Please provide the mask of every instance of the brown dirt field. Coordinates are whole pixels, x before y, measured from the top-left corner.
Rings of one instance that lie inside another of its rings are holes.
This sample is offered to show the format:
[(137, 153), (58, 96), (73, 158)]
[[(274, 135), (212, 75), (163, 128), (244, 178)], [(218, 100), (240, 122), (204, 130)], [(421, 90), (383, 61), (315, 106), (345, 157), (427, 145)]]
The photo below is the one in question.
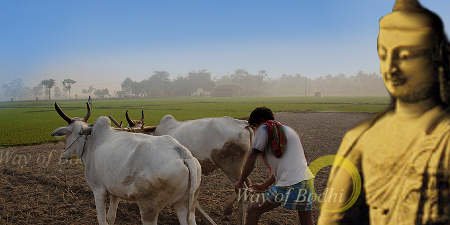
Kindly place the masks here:
[[(66, 162), (58, 160), (64, 147), (62, 142), (31, 146), (15, 147), (0, 149), (0, 224), (97, 224), (93, 195), (85, 181), (82, 165), (78, 159)], [(298, 132), (304, 145), (306, 156), (309, 162), (321, 156), (335, 153), (345, 131), (364, 119), (371, 117), (374, 114), (362, 113), (277, 113), (277, 119), (290, 126)], [(234, 191), (231, 183), (227, 180), (222, 172), (216, 170), (210, 175), (203, 178), (199, 200), (204, 209), (208, 212), (218, 224), (238, 224), (236, 210), (230, 221), (223, 221), (221, 217), (225, 199)], [(298, 224), (295, 211), (278, 209), (264, 215), (260, 224)], [(140, 224), (138, 207), (131, 203), (121, 202), (118, 210), (116, 224)], [(159, 224), (166, 224), (173, 225), (178, 224), (175, 213), (170, 209), (166, 209), (159, 215)], [(325, 169), (317, 174), (315, 184), (319, 193), (324, 188), (329, 170)], [(259, 162), (258, 167), (252, 178), (257, 181), (264, 177), (265, 170)], [(204, 225), (209, 224), (197, 212), (197, 224)], [(315, 219), (318, 211), (314, 211)]]

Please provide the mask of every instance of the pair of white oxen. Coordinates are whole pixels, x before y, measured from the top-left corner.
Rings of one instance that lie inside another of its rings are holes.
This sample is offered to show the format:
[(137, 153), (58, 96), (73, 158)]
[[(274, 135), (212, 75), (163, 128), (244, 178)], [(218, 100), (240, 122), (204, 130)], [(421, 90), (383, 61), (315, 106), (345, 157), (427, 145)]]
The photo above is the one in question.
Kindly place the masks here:
[[(72, 118), (66, 115), (56, 102), (55, 109), (68, 125), (54, 130), (51, 136), (65, 136), (65, 150), (62, 157), (68, 159), (76, 155), (81, 159), (85, 167), (85, 178), (94, 195), (98, 221), (100, 225), (114, 224), (117, 210), (120, 199), (136, 202), (139, 206), (142, 223), (146, 225), (156, 225), (159, 212), (165, 207), (170, 205), (174, 206), (180, 225), (196, 225), (195, 212), (197, 208), (210, 223), (215, 224), (208, 214), (202, 210), (197, 201), (201, 179), (202, 169), (200, 162), (204, 168), (203, 173), (206, 174), (215, 168), (221, 169), (233, 183), (239, 178), (246, 155), (250, 150), (252, 131), (248, 127), (247, 121), (234, 119), (229, 117), (217, 118), (207, 118), (180, 122), (170, 115), (164, 116), (157, 127), (146, 130), (143, 125), (143, 113), (140, 121), (133, 121), (125, 114), (132, 131), (139, 131), (143, 133), (125, 132), (123, 128), (112, 128), (108, 117), (100, 116), (92, 126), (87, 123), (91, 113), (90, 103), (87, 103), (87, 115), (83, 118)], [(233, 195), (225, 204), (225, 215), (230, 215), (237, 195)], [(110, 201), (107, 214), (105, 201), (108, 196)], [(149, 135), (144, 133), (153, 133)]]

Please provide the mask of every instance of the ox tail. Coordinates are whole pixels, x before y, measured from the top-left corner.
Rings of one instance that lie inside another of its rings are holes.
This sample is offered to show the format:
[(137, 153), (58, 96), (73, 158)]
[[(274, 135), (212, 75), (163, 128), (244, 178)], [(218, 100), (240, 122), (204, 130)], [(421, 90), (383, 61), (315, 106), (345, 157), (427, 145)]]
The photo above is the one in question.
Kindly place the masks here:
[(188, 215), (187, 220), (188, 218), (187, 224), (192, 225), (188, 222), (192, 211), (194, 211), (194, 207), (199, 210), (200, 213), (213, 225), (217, 225), (214, 221), (203, 209), (199, 204), (197, 200), (197, 198), (201, 181), (201, 168), (200, 164), (196, 158), (193, 157), (188, 159), (184, 159), (184, 162), (189, 172), (189, 179), (188, 183), (189, 187), (188, 192), (189, 192), (188, 203)]
[(187, 224), (190, 225), (190, 216), (192, 211), (193, 213), (196, 207), (202, 215), (213, 225), (218, 225), (214, 221), (200, 206), (197, 199), (199, 193), (199, 189), (201, 182), (201, 176), (202, 172), (201, 170), (201, 166), (199, 162), (196, 158), (192, 156), (191, 152), (187, 149), (183, 147), (178, 147), (174, 149), (179, 153), (179, 154), (188, 170), (189, 174), (188, 179), (188, 198), (187, 207), (188, 209)]
[(188, 211), (186, 219), (187, 219), (187, 225), (191, 225), (190, 220), (192, 211), (194, 210), (194, 203), (195, 203), (199, 187), (201, 180), (201, 174), (200, 177), (201, 171), (201, 170), (198, 164), (197, 166), (198, 160), (196, 163), (196, 159), (192, 158), (188, 158), (190, 159), (184, 159), (184, 163), (187, 168), (189, 173), (188, 180), (188, 196), (187, 207)]

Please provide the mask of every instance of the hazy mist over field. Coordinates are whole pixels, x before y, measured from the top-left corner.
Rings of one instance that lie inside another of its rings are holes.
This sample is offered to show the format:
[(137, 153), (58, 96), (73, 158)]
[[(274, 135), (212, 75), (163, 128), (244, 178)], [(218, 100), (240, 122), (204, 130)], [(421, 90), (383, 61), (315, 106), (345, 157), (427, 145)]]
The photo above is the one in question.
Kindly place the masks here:
[[(228, 95), (237, 90), (241, 96), (285, 95), (385, 95), (384, 87), (378, 76), (378, 62), (376, 50), (376, 40), (378, 29), (378, 19), (390, 11), (394, 1), (342, 0), (295, 1), (280, 1), (274, 2), (233, 0), (220, 2), (214, 1), (154, 1), (138, 2), (100, 1), (96, 2), (86, 1), (67, 2), (55, 1), (5, 1), (0, 4), (4, 12), (0, 15), (0, 24), (2, 28), (2, 41), (0, 45), (0, 100), (47, 98), (46, 89), (41, 86), (43, 80), (55, 79), (51, 91), (51, 98), (69, 98), (69, 87), (71, 98), (93, 94), (96, 90), (100, 97), (135, 97), (201, 95)], [(450, 23), (450, 4), (444, 0), (422, 1), (428, 7), (441, 15), (448, 32)], [(168, 72), (161, 79), (166, 85), (164, 90), (155, 90), (150, 83), (159, 77), (151, 77), (159, 72)], [(208, 86), (191, 84), (202, 77), (210, 81)], [(127, 77), (134, 82), (124, 89), (122, 84)], [(210, 75), (194, 75), (203, 69)], [(76, 82), (62, 84), (66, 78)]]

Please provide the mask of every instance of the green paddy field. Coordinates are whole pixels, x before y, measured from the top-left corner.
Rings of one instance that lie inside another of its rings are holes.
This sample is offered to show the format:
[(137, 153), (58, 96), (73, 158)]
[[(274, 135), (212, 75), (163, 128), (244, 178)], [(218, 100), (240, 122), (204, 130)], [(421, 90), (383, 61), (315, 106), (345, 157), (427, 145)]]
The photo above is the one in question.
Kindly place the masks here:
[[(140, 110), (144, 108), (146, 125), (156, 125), (164, 114), (171, 114), (179, 120), (185, 120), (206, 117), (212, 117), (229, 116), (239, 118), (248, 116), (252, 109), (258, 106), (266, 106), (271, 108), (276, 112), (321, 112), (325, 111), (342, 112), (377, 112), (383, 109), (389, 101), (387, 97), (266, 97), (244, 98), (218, 98), (201, 97), (197, 98), (166, 98), (132, 99), (93, 99), (93, 109), (90, 122), (94, 122), (97, 117), (103, 115), (112, 115), (118, 120), (126, 121), (124, 116), (125, 110), (129, 110), (132, 117), (136, 119), (140, 118)], [(53, 105), (54, 101), (24, 101), (20, 102), (0, 102), (0, 146), (28, 145), (48, 142), (57, 140), (49, 135), (55, 128), (66, 124), (55, 111)], [(65, 101), (57, 100), (67, 115), (82, 117), (86, 112), (85, 100), (77, 100)]]

